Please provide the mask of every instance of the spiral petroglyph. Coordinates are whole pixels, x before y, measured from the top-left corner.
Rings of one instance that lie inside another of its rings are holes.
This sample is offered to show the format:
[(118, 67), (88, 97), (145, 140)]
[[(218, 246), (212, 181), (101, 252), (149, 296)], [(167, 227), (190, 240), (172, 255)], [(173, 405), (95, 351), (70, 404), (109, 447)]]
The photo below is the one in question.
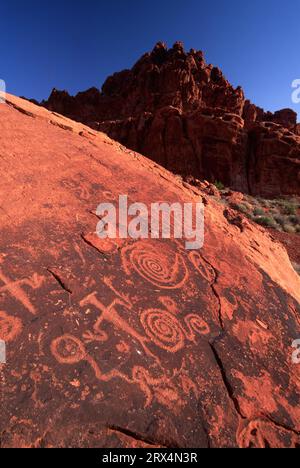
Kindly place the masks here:
[(163, 289), (177, 289), (183, 286), (189, 275), (188, 270), (182, 255), (173, 251), (169, 246), (165, 245), (162, 246), (161, 251), (158, 247), (157, 242), (155, 245), (149, 241), (141, 242), (125, 247), (122, 251), (122, 255), (123, 265), (126, 273), (130, 275), (132, 271), (136, 271), (143, 278), (154, 285)]
[(195, 342), (197, 336), (207, 336), (210, 332), (210, 328), (206, 322), (199, 316), (195, 314), (189, 314), (184, 319), (184, 327), (177, 318), (170, 312), (158, 309), (151, 309), (143, 312), (141, 315), (140, 319), (146, 334), (157, 346), (169, 352), (175, 353), (181, 350), (185, 344), (185, 340)]
[(210, 328), (206, 322), (199, 316), (194, 314), (189, 314), (191, 315), (186, 316), (184, 320), (187, 326), (186, 336), (190, 341), (194, 341), (197, 335), (207, 336), (210, 332)]
[(180, 350), (184, 347), (184, 334), (179, 321), (171, 313), (157, 309), (149, 309), (151, 310), (144, 311), (141, 316), (141, 322), (147, 335), (158, 347), (174, 353)]

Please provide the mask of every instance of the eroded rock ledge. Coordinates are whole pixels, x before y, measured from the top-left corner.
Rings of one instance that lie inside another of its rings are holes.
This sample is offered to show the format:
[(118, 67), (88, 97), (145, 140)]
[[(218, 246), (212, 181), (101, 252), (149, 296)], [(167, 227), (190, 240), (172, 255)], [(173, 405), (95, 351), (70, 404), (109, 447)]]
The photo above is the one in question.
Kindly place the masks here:
[(289, 109), (283, 109), (273, 114), (265, 111), (246, 100), (242, 88), (233, 88), (223, 75), (220, 69), (206, 63), (202, 52), (191, 49), (187, 54), (179, 41), (169, 50), (164, 43), (158, 43), (151, 53), (145, 54), (131, 69), (116, 73), (107, 79), (101, 91), (94, 88), (78, 94), (74, 97), (63, 91), (53, 90), (49, 100), (41, 103), (46, 107), (104, 132), (126, 146), (147, 156), (175, 173), (213, 182), (218, 181), (236, 190), (266, 197), (300, 194), (300, 141), (296, 113)]

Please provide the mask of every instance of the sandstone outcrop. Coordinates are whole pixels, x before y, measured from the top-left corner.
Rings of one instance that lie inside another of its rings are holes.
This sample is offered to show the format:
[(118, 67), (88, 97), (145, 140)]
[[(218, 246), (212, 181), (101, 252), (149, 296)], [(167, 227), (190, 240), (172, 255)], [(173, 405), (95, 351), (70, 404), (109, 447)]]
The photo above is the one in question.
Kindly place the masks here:
[[(0, 105), (1, 181), (0, 190), (0, 337), (7, 345), (7, 364), (0, 364), (1, 447), (300, 447), (299, 365), (292, 363), (293, 341), (300, 337), (300, 278), (293, 269), (283, 247), (261, 228), (225, 209), (221, 203), (142, 156), (126, 149), (103, 134), (8, 94), (6, 105)], [(205, 243), (201, 251), (187, 251), (180, 240), (143, 240), (120, 239), (102, 242), (94, 233), (98, 220), (94, 213), (99, 202), (116, 202), (120, 193), (128, 195), (130, 200), (148, 204), (162, 199), (167, 202), (205, 201)]]
[(164, 43), (158, 43), (152, 52), (144, 55), (132, 68), (115, 74), (107, 79), (101, 91), (93, 88), (74, 97), (54, 89), (48, 101), (41, 103), (46, 107), (106, 133), (126, 146), (145, 155), (170, 170), (183, 176), (192, 176), (213, 182), (218, 181), (236, 190), (266, 197), (300, 194), (300, 143), (296, 113), (290, 109), (284, 109), (274, 113), (267, 112), (246, 100), (242, 88), (233, 88), (218, 68), (206, 63), (202, 52), (193, 50), (186, 53), (181, 43), (177, 43), (169, 50)]

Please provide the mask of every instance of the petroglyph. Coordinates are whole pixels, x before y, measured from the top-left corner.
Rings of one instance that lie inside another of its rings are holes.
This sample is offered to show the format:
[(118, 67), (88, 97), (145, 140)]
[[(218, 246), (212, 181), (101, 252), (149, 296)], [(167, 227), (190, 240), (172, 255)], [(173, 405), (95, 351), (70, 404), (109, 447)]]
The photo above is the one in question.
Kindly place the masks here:
[(184, 333), (179, 321), (171, 313), (157, 309), (152, 309), (142, 312), (140, 319), (145, 331), (148, 336), (157, 346), (170, 352), (174, 353), (180, 350), (184, 347)]
[(4, 311), (0, 311), (0, 339), (6, 342), (9, 342), (14, 341), (21, 332), (23, 327), (22, 322), (19, 318), (14, 317), (10, 316), (5, 312)]
[(55, 339), (51, 344), (51, 351), (56, 360), (61, 364), (74, 365), (84, 361), (88, 362), (91, 366), (94, 372), (97, 379), (101, 381), (107, 382), (115, 378), (121, 378), (131, 383), (132, 381), (124, 374), (116, 370), (113, 370), (107, 373), (103, 373), (100, 368), (96, 361), (89, 355), (85, 348), (83, 343), (79, 339), (74, 336), (67, 334)]
[(118, 370), (114, 369), (106, 373), (103, 373), (98, 363), (90, 356), (81, 340), (71, 335), (67, 334), (59, 337), (53, 340), (50, 347), (53, 355), (60, 364), (67, 365), (74, 365), (84, 361), (88, 362), (93, 369), (96, 379), (102, 382), (107, 382), (118, 378), (130, 384), (138, 385), (144, 394), (146, 399), (145, 404), (145, 408), (151, 405), (154, 397), (167, 406), (174, 402), (178, 402), (179, 398), (178, 393), (175, 387), (168, 378), (164, 375), (158, 378), (154, 378), (143, 366), (133, 366), (131, 378)]
[(168, 296), (161, 296), (159, 299), (160, 301), (166, 309), (170, 311), (171, 313), (176, 314), (179, 312), (179, 308), (175, 301), (170, 297)]
[(189, 255), (189, 258), (193, 265), (200, 275), (211, 284), (215, 281), (215, 273), (213, 269), (202, 257), (200, 253), (196, 251), (192, 251)]
[(0, 268), (0, 279), (5, 286), (0, 287), (0, 294), (8, 292), (12, 297), (18, 301), (33, 315), (37, 314), (35, 306), (31, 302), (29, 297), (23, 289), (22, 286), (28, 286), (35, 290), (39, 288), (43, 284), (44, 278), (36, 273), (30, 278), (27, 278), (16, 281), (12, 281), (8, 276), (3, 273)]
[(151, 309), (143, 312), (140, 318), (146, 334), (157, 346), (169, 352), (174, 353), (184, 348), (185, 343), (185, 339), (191, 341), (195, 341), (197, 335), (206, 335), (210, 333), (210, 329), (206, 322), (197, 315), (191, 314), (184, 318), (185, 326), (187, 327), (183, 327), (178, 319), (174, 315), (167, 311), (158, 309)]
[[(171, 381), (173, 379), (168, 379), (164, 374), (160, 377), (153, 377), (145, 368), (138, 366), (134, 366), (132, 374), (133, 382), (139, 385), (141, 390), (143, 391), (146, 397), (145, 408), (150, 406), (155, 397), (159, 402), (165, 406), (170, 407), (175, 404), (180, 404), (180, 398), (178, 394), (178, 391), (175, 386)], [(174, 378), (175, 374), (171, 377)]]
[(139, 241), (139, 242), (129, 246), (124, 247), (121, 252), (123, 265), (125, 271), (127, 275), (131, 275), (131, 271), (136, 271), (140, 276), (157, 287), (164, 289), (178, 289), (182, 287), (188, 279), (189, 273), (183, 256), (179, 253), (175, 253), (168, 245), (163, 245), (160, 251), (158, 244), (154, 244), (149, 241)]
[(237, 433), (237, 443), (240, 448), (258, 448), (262, 449), (271, 447), (270, 441), (272, 441), (272, 448), (281, 448), (284, 444), (286, 440), (290, 439), (290, 443), (289, 446), (295, 448), (299, 446), (299, 434), (286, 427), (281, 426), (268, 419), (258, 418), (249, 421), (245, 421), (239, 425), (240, 427)]
[(108, 322), (112, 324), (117, 328), (133, 338), (139, 342), (147, 355), (153, 358), (157, 361), (157, 357), (148, 349), (147, 343), (149, 340), (137, 332), (134, 328), (130, 326), (126, 319), (119, 314), (116, 308), (118, 305), (129, 309), (130, 307), (127, 301), (118, 298), (112, 301), (112, 302), (109, 306), (105, 306), (97, 297), (97, 293), (95, 292), (83, 299), (79, 304), (83, 307), (89, 305), (93, 305), (100, 311), (100, 315), (94, 326), (94, 333), (89, 331), (85, 333), (84, 338), (90, 342), (93, 341), (102, 341), (104, 342), (108, 340), (107, 334), (101, 328), (104, 321)]
[(210, 332), (210, 328), (208, 324), (199, 316), (195, 314), (188, 314), (190, 315), (186, 316), (184, 320), (187, 327), (186, 331), (185, 331), (187, 339), (191, 341), (195, 341), (197, 335), (207, 336)]

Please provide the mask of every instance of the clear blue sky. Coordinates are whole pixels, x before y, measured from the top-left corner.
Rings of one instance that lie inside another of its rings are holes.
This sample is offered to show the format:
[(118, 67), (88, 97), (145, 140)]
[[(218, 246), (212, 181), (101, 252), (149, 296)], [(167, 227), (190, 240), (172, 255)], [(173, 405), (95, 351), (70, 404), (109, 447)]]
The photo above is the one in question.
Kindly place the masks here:
[(53, 86), (74, 93), (92, 86), (101, 87), (106, 77), (113, 72), (131, 67), (142, 54), (151, 49), (157, 41), (162, 40), (171, 46), (176, 40), (183, 40), (187, 49), (192, 47), (204, 51), (208, 62), (220, 67), (234, 86), (241, 85), (250, 99), (269, 110), (291, 107), (300, 113), (300, 106), (291, 103), (291, 82), (300, 77), (300, 55), (299, 51), (300, 33), (300, 0), (294, 0), (203, 0), (113, 0), (107, 1), (97, 0), (50, 0), (2, 0), (0, 14), (0, 51), (1, 55), (0, 78), (6, 80), (8, 92), (38, 99), (47, 98)]

